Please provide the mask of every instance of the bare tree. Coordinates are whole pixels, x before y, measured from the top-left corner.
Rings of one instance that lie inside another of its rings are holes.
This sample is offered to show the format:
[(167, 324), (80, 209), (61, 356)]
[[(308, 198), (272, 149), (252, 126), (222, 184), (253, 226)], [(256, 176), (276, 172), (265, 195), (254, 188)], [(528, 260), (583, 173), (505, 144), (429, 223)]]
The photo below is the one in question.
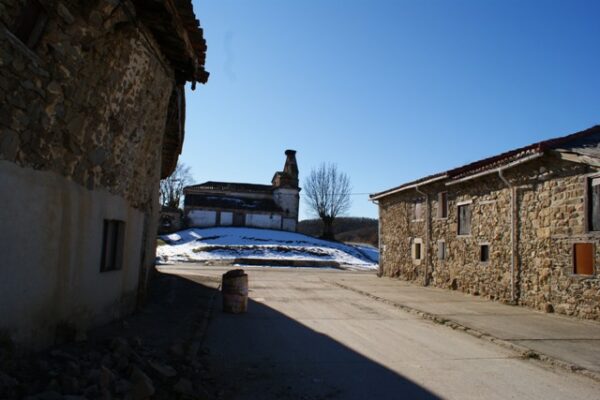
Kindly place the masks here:
[(173, 173), (168, 177), (160, 181), (160, 197), (161, 205), (170, 208), (179, 208), (180, 206), (183, 195), (183, 188), (192, 183), (191, 168), (182, 163), (178, 163)]
[(351, 203), (350, 199), (351, 187), (349, 177), (344, 173), (338, 171), (337, 165), (323, 163), (317, 169), (312, 169), (304, 184), (305, 201), (310, 210), (322, 220), (323, 224), (323, 233), (322, 237), (330, 240), (334, 239), (333, 226), (336, 217), (341, 216), (349, 210)]

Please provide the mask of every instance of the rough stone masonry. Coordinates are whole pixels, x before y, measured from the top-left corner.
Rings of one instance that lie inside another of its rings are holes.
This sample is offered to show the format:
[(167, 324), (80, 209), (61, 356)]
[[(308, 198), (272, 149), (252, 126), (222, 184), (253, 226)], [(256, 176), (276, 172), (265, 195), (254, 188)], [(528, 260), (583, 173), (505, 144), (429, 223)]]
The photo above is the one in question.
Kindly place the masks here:
[(30, 49), (13, 36), (8, 29), (18, 18), (18, 14), (28, 1), (4, 0), (0, 3), (3, 41), (0, 50), (0, 92), (2, 104), (0, 123), (3, 131), (0, 151), (3, 159), (36, 169), (54, 171), (89, 189), (103, 187), (126, 198), (135, 208), (150, 208), (159, 171), (167, 105), (175, 82), (173, 72), (165, 69), (166, 60), (146, 42), (140, 29), (129, 20), (124, 8), (111, 1), (89, 2), (96, 5), (87, 10), (77, 2), (56, 4), (50, 7), (56, 14), (50, 16), (43, 35), (34, 49)]
[(379, 203), (381, 238), (381, 274), (483, 296), (494, 300), (523, 305), (548, 312), (555, 312), (590, 319), (600, 319), (600, 232), (591, 222), (599, 213), (598, 198), (594, 193), (600, 157), (600, 127), (536, 144), (415, 181), (371, 196)]
[(0, 215), (3, 266), (0, 272), (0, 333), (17, 342), (36, 346), (51, 343), (62, 326), (76, 332), (129, 313), (145, 290), (147, 275), (154, 261), (155, 233), (158, 220), (158, 186), (160, 178), (170, 174), (181, 150), (185, 112), (184, 85), (187, 81), (205, 83), (209, 74), (203, 70), (206, 46), (189, 0), (142, 1), (100, 0), (91, 1), (23, 0), (0, 0), (0, 200), (3, 205)]

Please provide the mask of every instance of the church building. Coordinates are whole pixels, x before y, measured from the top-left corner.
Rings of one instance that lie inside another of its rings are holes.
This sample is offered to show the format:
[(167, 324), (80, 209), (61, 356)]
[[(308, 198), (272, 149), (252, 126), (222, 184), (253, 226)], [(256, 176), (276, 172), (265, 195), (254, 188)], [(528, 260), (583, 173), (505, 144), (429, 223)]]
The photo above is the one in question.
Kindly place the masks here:
[(285, 150), (286, 159), (283, 171), (276, 172), (272, 179), (271, 185), (209, 181), (201, 184), (184, 187), (184, 213), (189, 227), (236, 226), (242, 226), (275, 229), (290, 231), (296, 231), (298, 221), (299, 205), (299, 191), (298, 168), (294, 150)]

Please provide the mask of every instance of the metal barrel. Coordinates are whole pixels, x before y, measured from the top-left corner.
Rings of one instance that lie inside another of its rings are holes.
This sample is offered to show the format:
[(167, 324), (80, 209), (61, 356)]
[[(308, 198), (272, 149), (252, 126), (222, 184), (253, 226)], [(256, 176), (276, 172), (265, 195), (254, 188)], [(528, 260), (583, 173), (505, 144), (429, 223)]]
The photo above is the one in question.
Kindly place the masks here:
[(222, 287), (223, 309), (224, 312), (237, 314), (247, 312), (248, 296), (248, 275), (241, 269), (237, 269), (226, 272), (222, 277)]

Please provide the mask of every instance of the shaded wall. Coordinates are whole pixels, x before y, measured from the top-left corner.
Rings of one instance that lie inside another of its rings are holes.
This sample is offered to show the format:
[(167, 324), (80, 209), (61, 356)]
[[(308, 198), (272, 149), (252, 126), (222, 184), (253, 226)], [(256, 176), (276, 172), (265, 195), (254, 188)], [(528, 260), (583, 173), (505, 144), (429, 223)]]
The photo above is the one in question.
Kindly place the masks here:
[[(53, 339), (56, 326), (66, 322), (81, 328), (129, 312), (135, 302), (136, 289), (143, 291), (149, 269), (154, 263), (155, 234), (158, 220), (158, 190), (162, 146), (169, 97), (174, 87), (173, 73), (146, 29), (127, 14), (120, 3), (104, 0), (94, 2), (40, 1), (47, 12), (47, 20), (38, 43), (29, 47), (13, 35), (24, 1), (0, 0), (0, 9), (0, 130), (0, 195), (3, 205), (0, 215), (3, 259), (0, 298), (3, 309), (0, 327), (18, 342), (47, 343)], [(125, 258), (122, 271), (99, 273), (103, 219), (114, 219), (126, 221)]]

